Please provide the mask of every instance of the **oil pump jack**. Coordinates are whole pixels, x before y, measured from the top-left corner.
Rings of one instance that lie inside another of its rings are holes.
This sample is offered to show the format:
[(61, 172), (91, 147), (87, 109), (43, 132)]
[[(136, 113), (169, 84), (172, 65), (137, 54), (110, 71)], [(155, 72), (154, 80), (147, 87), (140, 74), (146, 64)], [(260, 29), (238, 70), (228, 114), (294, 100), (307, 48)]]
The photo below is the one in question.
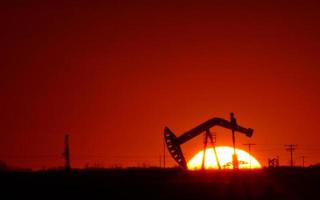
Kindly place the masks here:
[(165, 127), (164, 132), (164, 136), (167, 147), (170, 153), (173, 158), (181, 167), (185, 169), (187, 168), (187, 164), (180, 146), (195, 137), (202, 133), (206, 133), (205, 140), (205, 148), (206, 146), (207, 138), (212, 139), (212, 135), (210, 133), (210, 128), (217, 126), (223, 127), (232, 130), (232, 138), (234, 153), (232, 158), (233, 168), (236, 169), (238, 168), (238, 161), (235, 149), (235, 132), (244, 133), (247, 137), (251, 137), (253, 134), (253, 129), (240, 126), (237, 123), (233, 113), (230, 113), (230, 121), (226, 120), (222, 118), (213, 118), (184, 133), (178, 137), (167, 127)]

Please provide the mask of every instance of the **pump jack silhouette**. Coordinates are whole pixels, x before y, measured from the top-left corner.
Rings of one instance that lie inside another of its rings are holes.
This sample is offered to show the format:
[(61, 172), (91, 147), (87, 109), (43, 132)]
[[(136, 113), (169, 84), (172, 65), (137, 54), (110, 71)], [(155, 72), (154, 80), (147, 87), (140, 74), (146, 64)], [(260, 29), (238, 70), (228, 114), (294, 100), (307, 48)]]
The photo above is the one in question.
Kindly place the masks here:
[[(165, 127), (164, 132), (164, 136), (167, 147), (170, 153), (173, 158), (182, 168), (187, 169), (187, 164), (182, 151), (180, 145), (188, 141), (202, 133), (206, 132), (210, 140), (210, 128), (217, 126), (223, 127), (232, 130), (232, 137), (234, 152), (232, 160), (233, 168), (238, 169), (239, 164), (236, 153), (235, 142), (235, 132), (244, 133), (247, 137), (251, 137), (253, 134), (253, 129), (240, 126), (237, 123), (233, 113), (230, 113), (230, 121), (220, 118), (213, 118), (184, 133), (178, 137), (167, 127)], [(205, 146), (206, 144), (206, 139), (205, 140)]]

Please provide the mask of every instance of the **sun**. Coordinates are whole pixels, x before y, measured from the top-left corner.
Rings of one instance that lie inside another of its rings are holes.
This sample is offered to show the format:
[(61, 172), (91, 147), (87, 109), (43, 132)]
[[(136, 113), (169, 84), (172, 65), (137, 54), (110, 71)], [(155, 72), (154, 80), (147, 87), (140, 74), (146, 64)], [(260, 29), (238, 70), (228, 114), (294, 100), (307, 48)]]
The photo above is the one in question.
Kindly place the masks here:
[[(233, 149), (232, 147), (224, 146), (218, 146), (220, 147), (216, 147), (217, 157), (221, 167), (221, 169), (233, 169), (232, 162)], [(239, 164), (239, 168), (242, 169), (256, 169), (261, 168), (261, 164), (251, 155), (245, 151), (240, 149), (236, 149), (236, 153), (238, 158)], [(216, 159), (215, 153), (213, 148), (207, 148), (206, 151), (205, 162), (205, 166), (204, 164), (205, 169), (218, 169), (218, 165)], [(189, 160), (187, 166), (189, 170), (197, 170), (202, 168), (203, 152), (204, 151), (199, 151), (193, 158)]]

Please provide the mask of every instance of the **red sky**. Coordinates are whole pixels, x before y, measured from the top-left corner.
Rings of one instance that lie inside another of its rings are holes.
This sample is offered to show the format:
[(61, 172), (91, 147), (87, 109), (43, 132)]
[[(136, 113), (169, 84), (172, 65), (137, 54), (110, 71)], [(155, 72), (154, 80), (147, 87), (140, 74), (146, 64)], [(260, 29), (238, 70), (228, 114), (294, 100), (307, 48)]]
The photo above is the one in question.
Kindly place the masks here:
[[(279, 155), (281, 164), (288, 164), (288, 155), (283, 144), (299, 144), (294, 158), (297, 165), (301, 164), (300, 156), (307, 155), (306, 164), (320, 163), (319, 131), (320, 73), (320, 24), (319, 4), (309, 1), (293, 1), (289, 3), (278, 1), (203, 1), (163, 1), (159, 3), (123, 1), (74, 1), (70, 3), (52, 1), (52, 3), (15, 1), (8, 1), (0, 6), (1, 41), (0, 78), (0, 159), (13, 166), (36, 168), (62, 166), (63, 134), (70, 133), (72, 165), (76, 167), (97, 164), (108, 166), (158, 165), (162, 149), (163, 126), (168, 126), (178, 135), (212, 117), (228, 118), (231, 111), (235, 113), (239, 124), (256, 130), (251, 140), (239, 135), (237, 141), (240, 148), (246, 148), (242, 143), (252, 142), (257, 144), (253, 149), (253, 155), (265, 165), (267, 158)], [(183, 146), (187, 159), (202, 148), (202, 138), (200, 137)], [(214, 129), (218, 135), (218, 145), (231, 145), (231, 132), (222, 129)], [(167, 162), (174, 163), (169, 157)]]

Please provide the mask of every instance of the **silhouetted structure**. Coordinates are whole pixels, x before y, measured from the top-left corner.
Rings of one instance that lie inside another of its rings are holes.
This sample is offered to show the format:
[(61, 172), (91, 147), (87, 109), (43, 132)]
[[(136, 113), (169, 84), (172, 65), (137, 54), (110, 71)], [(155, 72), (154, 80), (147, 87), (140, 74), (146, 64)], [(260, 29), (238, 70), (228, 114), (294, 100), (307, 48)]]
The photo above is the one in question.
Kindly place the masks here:
[(236, 152), (235, 134), (235, 130), (237, 126), (236, 117), (235, 119), (234, 114), (232, 111), (230, 114), (230, 121), (232, 128), (232, 137), (233, 149), (234, 151), (232, 157), (232, 161), (233, 169), (238, 169), (239, 167), (239, 163)]
[(70, 171), (71, 169), (70, 160), (70, 156), (69, 141), (69, 135), (65, 135), (65, 149), (62, 155), (65, 157), (65, 169), (66, 171)]
[(290, 166), (293, 167), (294, 166), (293, 161), (293, 151), (296, 150), (296, 146), (298, 146), (294, 144), (290, 144), (288, 145), (284, 145), (288, 148), (285, 149), (288, 151), (290, 151)]
[[(190, 130), (184, 133), (180, 136), (178, 137), (167, 127), (165, 127), (164, 132), (164, 136), (167, 147), (171, 155), (174, 159), (181, 167), (186, 168), (187, 168), (186, 160), (185, 159), (182, 151), (180, 147), (180, 145), (186, 142), (202, 133), (206, 131), (209, 131), (211, 127), (218, 126), (223, 127), (228, 129), (233, 130), (233, 135), (235, 131), (242, 133), (249, 137), (251, 137), (253, 133), (253, 129), (249, 128), (245, 128), (240, 126), (234, 121), (231, 122), (221, 118), (213, 118), (209, 120)], [(236, 119), (231, 119), (234, 120)]]
[[(257, 145), (252, 143), (246, 143), (248, 144), (244, 144), (242, 145), (248, 146), (248, 149), (250, 156), (251, 154), (251, 146)], [(250, 168), (251, 170), (251, 156), (249, 158), (249, 162)]]
[(268, 159), (268, 167), (271, 168), (279, 167), (279, 159), (277, 158), (271, 158), (273, 159)]
[(216, 135), (211, 133), (208, 129), (205, 133), (204, 138), (204, 146), (202, 162), (202, 170), (206, 169), (205, 168), (205, 162), (206, 154), (208, 139), (210, 140), (211, 145), (212, 145), (215, 157), (218, 168), (221, 169), (221, 167), (218, 157), (215, 146), (216, 140)]

